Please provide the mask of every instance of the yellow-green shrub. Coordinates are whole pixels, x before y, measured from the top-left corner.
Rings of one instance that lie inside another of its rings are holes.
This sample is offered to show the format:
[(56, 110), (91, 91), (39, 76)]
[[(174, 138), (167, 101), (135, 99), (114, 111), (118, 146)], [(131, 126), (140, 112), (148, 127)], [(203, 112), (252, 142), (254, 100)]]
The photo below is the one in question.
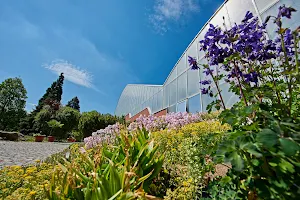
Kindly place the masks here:
[(54, 165), (50, 164), (42, 163), (40, 164), (38, 163), (35, 165), (27, 167), (15, 166), (6, 167), (0, 170), (0, 196), (1, 198), (10, 200), (21, 199), (27, 200), (32, 199), (45, 199), (44, 190), (44, 186), (49, 184), (54, 167)]
[(159, 143), (159, 152), (165, 154), (164, 168), (169, 172), (172, 178), (171, 182), (177, 188), (173, 191), (168, 190), (168, 198), (174, 196), (178, 196), (178, 200), (181, 195), (189, 196), (194, 195), (196, 188), (203, 187), (205, 184), (205, 174), (214, 170), (214, 163), (209, 161), (211, 160), (210, 155), (215, 153), (217, 145), (224, 139), (225, 135), (224, 133), (231, 129), (228, 124), (222, 125), (218, 120), (210, 120), (187, 125), (178, 130), (164, 130), (152, 133), (152, 137)]

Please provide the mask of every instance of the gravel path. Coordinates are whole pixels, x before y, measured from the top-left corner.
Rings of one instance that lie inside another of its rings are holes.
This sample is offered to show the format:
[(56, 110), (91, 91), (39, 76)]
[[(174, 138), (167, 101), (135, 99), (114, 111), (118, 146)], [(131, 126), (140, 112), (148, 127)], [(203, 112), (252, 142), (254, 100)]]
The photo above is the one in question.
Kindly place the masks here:
[(24, 165), (32, 163), (37, 159), (42, 160), (48, 157), (53, 154), (60, 152), (69, 147), (70, 143), (52, 143), (44, 142), (40, 143), (36, 142), (18, 142), (4, 141), (0, 141), (0, 168), (10, 165)]

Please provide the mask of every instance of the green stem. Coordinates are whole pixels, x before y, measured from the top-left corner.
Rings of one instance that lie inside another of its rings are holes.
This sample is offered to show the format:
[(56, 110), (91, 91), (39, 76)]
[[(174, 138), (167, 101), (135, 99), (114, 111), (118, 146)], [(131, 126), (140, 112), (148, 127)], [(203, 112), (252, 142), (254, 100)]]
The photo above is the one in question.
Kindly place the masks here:
[(298, 41), (297, 34), (299, 34), (295, 31), (293, 34), (294, 42), (295, 54), (296, 64), (296, 68), (297, 78), (299, 78), (299, 65), (298, 50)]
[(243, 99), (246, 106), (248, 106), (248, 105), (245, 95), (244, 95), (242, 87), (240, 81), (239, 77), (237, 71), (238, 73), (238, 68), (235, 62), (234, 61), (235, 71), (235, 72), (238, 83), (240, 91), (240, 93)]
[(281, 105), (281, 100), (280, 93), (278, 91), (276, 81), (274, 77), (274, 74), (273, 67), (272, 63), (270, 63), (271, 73), (271, 77), (275, 90), (278, 101), (278, 104)]
[(216, 86), (218, 94), (220, 98), (222, 105), (225, 111), (226, 109), (225, 104), (223, 98), (221, 94), (221, 92), (218, 85), (217, 81), (215, 80), (213, 75), (210, 69), (208, 69), (213, 80)]
[(284, 42), (284, 37), (282, 33), (280, 35), (281, 37), (281, 41), (282, 49), (284, 53), (285, 60), (285, 64), (286, 66), (284, 68), (285, 72), (286, 72), (288, 68), (289, 73), (289, 77), (288, 77), (285, 75), (287, 81), (289, 94), (289, 116), (291, 116), (292, 100), (292, 88), (291, 83), (292, 85), (292, 79), (290, 67), (288, 59), (287, 53)]

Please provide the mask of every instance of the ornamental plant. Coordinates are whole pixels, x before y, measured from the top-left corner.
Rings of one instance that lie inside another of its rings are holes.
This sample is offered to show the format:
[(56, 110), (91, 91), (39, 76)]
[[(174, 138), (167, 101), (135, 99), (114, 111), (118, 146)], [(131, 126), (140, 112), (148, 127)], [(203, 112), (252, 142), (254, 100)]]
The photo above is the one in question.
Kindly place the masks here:
[(230, 126), (227, 124), (222, 125), (219, 121), (213, 120), (205, 121), (189, 124), (179, 129), (158, 131), (151, 134), (151, 136), (159, 145), (158, 151), (166, 157), (163, 166), (164, 168), (170, 175), (168, 182), (171, 186), (167, 191), (163, 191), (166, 199), (196, 199), (196, 192), (206, 185), (209, 177), (207, 174), (215, 171), (216, 164), (209, 161), (209, 156), (214, 155), (220, 142), (225, 138), (226, 132), (230, 130)]
[(94, 200), (103, 199), (155, 199), (155, 197), (147, 194), (151, 182), (160, 172), (163, 162), (164, 157), (157, 154), (158, 145), (154, 145), (154, 141), (149, 138), (149, 133), (143, 129), (136, 133), (123, 133), (117, 136), (118, 145), (105, 145), (100, 148), (91, 149), (87, 151), (83, 148), (79, 149), (75, 149), (75, 152), (71, 152), (69, 160), (65, 160), (60, 166), (60, 170), (53, 174), (49, 187), (45, 187), (47, 195), (49, 199), (90, 199)]
[(179, 112), (177, 113), (167, 113), (166, 115), (157, 117), (158, 116), (151, 115), (147, 117), (141, 115), (140, 117), (136, 119), (136, 121), (130, 124), (128, 128), (128, 130), (133, 131), (140, 129), (144, 127), (146, 130), (151, 131), (157, 131), (167, 129), (171, 130), (174, 129), (178, 129), (188, 124), (198, 122), (203, 120), (202, 116), (206, 114), (201, 114), (199, 113), (193, 114), (185, 112)]
[[(202, 65), (207, 79), (201, 81), (201, 92), (216, 99), (207, 107), (210, 111), (214, 108), (223, 110), (220, 116), (221, 122), (230, 124), (233, 130), (226, 140), (219, 146), (216, 155), (216, 162), (230, 162), (233, 168), (228, 175), (219, 181), (215, 181), (207, 188), (210, 198), (219, 199), (225, 198), (234, 199), (296, 199), (300, 194), (300, 166), (299, 141), (300, 125), (299, 94), (300, 90), (299, 59), (299, 38), (300, 26), (295, 31), (283, 26), (282, 19), (286, 18), (290, 19), (293, 12), (297, 12), (293, 7), (279, 6), (278, 16), (268, 16), (263, 24), (248, 11), (240, 24), (234, 24), (232, 28), (215, 26), (211, 24), (204, 38), (200, 43), (201, 51), (205, 51), (205, 57), (209, 64)], [(230, 85), (230, 91), (241, 99), (231, 108), (226, 107), (219, 84), (222, 78)], [(271, 40), (268, 36), (266, 29), (269, 22), (275, 23), (277, 27), (275, 40)], [(189, 62), (193, 69), (200, 68), (195, 58), (189, 57)], [(216, 92), (212, 92), (212, 87), (216, 87)]]
[[(215, 112), (210, 114), (204, 113), (200, 113), (192, 114), (184, 112), (179, 112), (177, 113), (169, 113), (164, 116), (159, 116), (159, 117), (151, 115), (146, 117), (141, 115), (136, 121), (131, 123), (127, 128), (128, 131), (137, 131), (144, 128), (148, 131), (152, 132), (166, 129), (170, 130), (179, 129), (184, 126), (188, 124), (194, 123), (206, 120), (216, 119), (219, 113)], [(126, 131), (126, 127), (123, 124), (117, 123), (116, 124), (107, 126), (105, 129), (101, 129), (96, 131), (92, 133), (92, 136), (84, 138), (85, 147), (88, 149), (92, 148), (96, 146), (114, 142), (117, 135), (119, 135), (122, 131)]]

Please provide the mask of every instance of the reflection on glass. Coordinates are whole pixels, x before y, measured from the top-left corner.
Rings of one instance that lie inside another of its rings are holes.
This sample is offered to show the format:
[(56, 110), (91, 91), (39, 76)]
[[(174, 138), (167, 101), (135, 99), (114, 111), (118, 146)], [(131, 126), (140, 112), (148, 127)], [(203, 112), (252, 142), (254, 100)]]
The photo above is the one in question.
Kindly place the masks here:
[(186, 100), (182, 102), (178, 104), (177, 105), (177, 112), (186, 112)]
[(188, 100), (188, 112), (193, 113), (201, 112), (200, 96), (199, 94), (189, 99)]
[(176, 112), (176, 105), (172, 105), (174, 106), (168, 107), (167, 111), (168, 113), (175, 112)]

